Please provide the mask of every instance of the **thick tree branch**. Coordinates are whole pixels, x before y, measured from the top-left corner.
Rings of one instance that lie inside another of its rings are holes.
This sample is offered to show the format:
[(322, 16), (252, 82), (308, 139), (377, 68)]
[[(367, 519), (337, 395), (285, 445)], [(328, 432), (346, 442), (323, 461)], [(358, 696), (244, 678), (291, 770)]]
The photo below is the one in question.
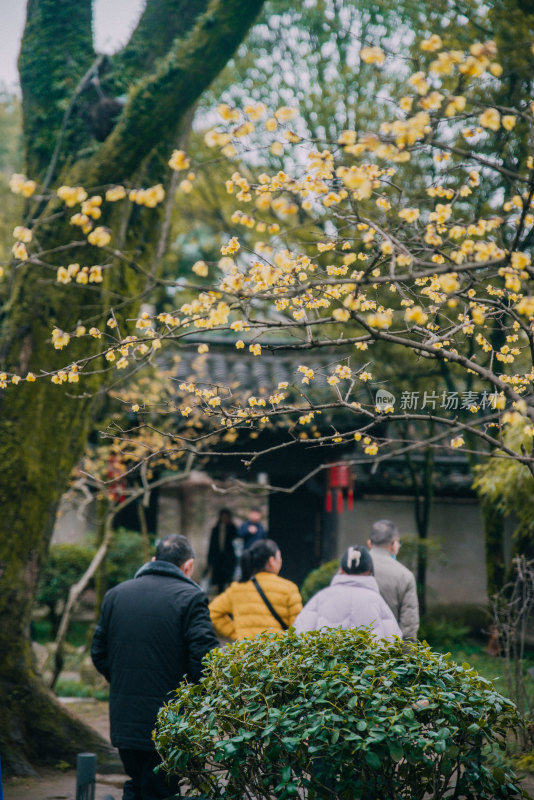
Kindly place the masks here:
[(113, 59), (114, 71), (118, 80), (130, 80), (139, 78), (151, 70), (155, 62), (166, 55), (177, 38), (182, 39), (188, 35), (199, 15), (205, 12), (208, 5), (208, 0), (148, 0), (146, 7), (128, 43)]
[(131, 176), (162, 138), (162, 127), (175, 130), (188, 110), (221, 70), (242, 40), (265, 0), (212, 0), (207, 10), (198, 20), (189, 37), (184, 42), (178, 40), (164, 60), (160, 62), (157, 71), (140, 82), (132, 92), (117, 125), (93, 159), (88, 171), (83, 171), (93, 185), (113, 181), (120, 182)]
[[(28, 0), (26, 25), (19, 58), (19, 68), (23, 99), (24, 140), (26, 147), (26, 162), (28, 172), (35, 178), (40, 177), (47, 167), (52, 157), (65, 112), (64, 102), (73, 96), (77, 85), (95, 58), (92, 33), (92, 4), (90, 0)], [(78, 147), (87, 140), (88, 134), (80, 120), (72, 120), (71, 133), (76, 128), (76, 143)]]

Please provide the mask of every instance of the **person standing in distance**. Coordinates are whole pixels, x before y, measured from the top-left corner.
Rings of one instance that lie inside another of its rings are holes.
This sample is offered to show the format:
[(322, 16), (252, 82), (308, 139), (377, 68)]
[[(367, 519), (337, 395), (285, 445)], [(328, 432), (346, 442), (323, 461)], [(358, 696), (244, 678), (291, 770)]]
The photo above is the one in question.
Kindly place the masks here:
[(124, 783), (123, 800), (162, 800), (180, 793), (179, 780), (176, 776), (170, 778), (163, 772), (154, 773), (154, 768), (161, 762), (151, 736), (159, 710), (184, 678), (197, 682), (201, 675), (203, 658), (211, 650), (219, 646), (209, 615), (207, 596), (191, 578), (194, 566), (194, 552), (188, 540), (182, 535), (169, 535), (157, 543), (155, 558), (140, 568), (134, 578), (115, 586), (106, 593), (92, 643), (91, 654), (95, 667), (110, 683), (110, 727), (112, 744), (117, 748), (129, 779)]
[(211, 530), (207, 560), (207, 569), (210, 573), (210, 582), (212, 586), (216, 586), (220, 594), (232, 580), (235, 571), (236, 561), (234, 542), (237, 536), (237, 530), (232, 518), (232, 512), (226, 508), (222, 508), (219, 513), (218, 519), (215, 525)]
[(367, 545), (370, 550), (373, 563), (375, 577), (381, 594), (393, 612), (402, 632), (404, 640), (416, 641), (419, 624), (419, 608), (415, 577), (409, 569), (397, 561), (397, 555), (401, 546), (399, 530), (395, 524), (388, 520), (381, 520), (374, 523)]
[(238, 537), (243, 540), (243, 550), (248, 550), (254, 543), (267, 539), (267, 532), (261, 521), (261, 511), (257, 508), (252, 508), (248, 513), (248, 520), (242, 523), (238, 530)]

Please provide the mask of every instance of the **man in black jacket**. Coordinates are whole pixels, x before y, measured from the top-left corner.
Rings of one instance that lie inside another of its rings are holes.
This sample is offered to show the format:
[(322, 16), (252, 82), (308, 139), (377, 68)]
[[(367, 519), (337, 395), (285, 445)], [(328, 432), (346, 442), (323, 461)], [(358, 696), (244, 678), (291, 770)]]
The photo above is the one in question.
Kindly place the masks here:
[(158, 542), (155, 559), (140, 568), (134, 579), (123, 582), (106, 593), (92, 643), (91, 655), (94, 665), (110, 683), (110, 723), (112, 744), (118, 748), (126, 773), (131, 777), (124, 785), (123, 800), (161, 800), (180, 793), (177, 779), (168, 777), (162, 772), (155, 774), (154, 767), (161, 762), (151, 737), (159, 709), (184, 678), (199, 681), (203, 656), (219, 645), (210, 620), (206, 595), (191, 579), (194, 565), (194, 552), (185, 536), (171, 535)]

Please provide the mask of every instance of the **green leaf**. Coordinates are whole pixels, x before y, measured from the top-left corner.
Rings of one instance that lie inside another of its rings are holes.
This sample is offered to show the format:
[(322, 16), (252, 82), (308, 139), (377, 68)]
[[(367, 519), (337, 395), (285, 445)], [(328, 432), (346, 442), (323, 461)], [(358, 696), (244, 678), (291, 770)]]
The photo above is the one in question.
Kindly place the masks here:
[(381, 761), (377, 754), (371, 751), (366, 751), (365, 755), (365, 759), (368, 765), (372, 768), (378, 770), (381, 765)]
[(404, 752), (402, 745), (399, 742), (393, 741), (388, 742), (388, 746), (391, 757), (394, 761), (398, 761), (403, 758)]
[(505, 783), (506, 778), (504, 770), (500, 767), (495, 767), (492, 772), (494, 779), (501, 785)]

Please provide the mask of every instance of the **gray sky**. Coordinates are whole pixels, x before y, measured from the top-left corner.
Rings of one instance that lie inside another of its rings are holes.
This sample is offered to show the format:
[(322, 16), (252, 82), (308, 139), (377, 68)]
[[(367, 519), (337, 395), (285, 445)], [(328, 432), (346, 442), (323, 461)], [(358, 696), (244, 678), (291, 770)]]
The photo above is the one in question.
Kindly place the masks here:
[[(127, 40), (139, 17), (145, 0), (94, 0), (94, 20), (96, 49), (100, 52), (114, 52)], [(10, 89), (15, 88), (19, 82), (16, 65), (25, 19), (26, 0), (0, 0), (0, 83)]]

